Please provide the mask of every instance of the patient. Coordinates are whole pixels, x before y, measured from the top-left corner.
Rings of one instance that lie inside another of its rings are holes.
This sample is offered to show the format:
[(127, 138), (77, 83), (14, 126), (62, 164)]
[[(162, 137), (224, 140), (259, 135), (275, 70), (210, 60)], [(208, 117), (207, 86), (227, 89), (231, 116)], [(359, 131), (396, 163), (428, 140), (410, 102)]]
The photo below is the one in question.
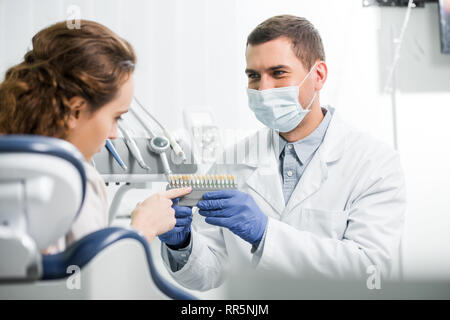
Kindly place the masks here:
[[(4, 81), (0, 85), (0, 134), (32, 134), (49, 136), (67, 140), (77, 147), (86, 160), (85, 168), (88, 179), (86, 197), (82, 210), (66, 236), (44, 252), (49, 253), (59, 252), (84, 235), (108, 226), (108, 204), (104, 184), (98, 172), (88, 163), (96, 152), (100, 151), (107, 138), (114, 139), (117, 135), (117, 123), (123, 113), (127, 112), (131, 103), (134, 89), (133, 76), (136, 60), (135, 52), (129, 43), (104, 26), (95, 22), (82, 20), (80, 29), (68, 29), (65, 22), (58, 23), (40, 31), (32, 39), (33, 49), (25, 54), (23, 61), (6, 72)], [(160, 193), (147, 198), (136, 206), (131, 216), (131, 226), (140, 231), (150, 243), (155, 236), (173, 229), (176, 221), (171, 199), (190, 193), (189, 187)]]

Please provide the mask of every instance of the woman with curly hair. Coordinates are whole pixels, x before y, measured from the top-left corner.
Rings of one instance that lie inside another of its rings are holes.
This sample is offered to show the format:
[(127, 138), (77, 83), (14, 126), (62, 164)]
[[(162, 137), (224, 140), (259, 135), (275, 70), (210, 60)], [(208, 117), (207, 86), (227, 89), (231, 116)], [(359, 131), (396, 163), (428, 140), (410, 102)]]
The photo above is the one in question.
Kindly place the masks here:
[[(92, 158), (104, 145), (106, 139), (114, 139), (117, 135), (117, 123), (121, 115), (127, 112), (132, 101), (134, 88), (133, 75), (136, 62), (135, 52), (129, 43), (101, 24), (83, 19), (79, 29), (68, 29), (65, 22), (57, 23), (38, 32), (32, 39), (33, 49), (25, 54), (23, 61), (7, 70), (4, 81), (0, 85), (0, 134), (31, 134), (49, 136), (66, 140), (76, 146), (86, 160), (85, 167), (88, 179), (86, 198), (81, 212), (67, 235), (46, 252), (55, 252), (63, 250), (69, 244), (89, 233), (107, 226), (108, 220), (108, 206), (104, 184), (98, 172), (88, 163)], [(171, 199), (178, 197), (191, 191), (185, 188), (160, 193), (152, 196), (137, 205), (132, 214), (131, 226), (143, 233), (149, 242), (155, 237), (172, 229), (176, 221)]]

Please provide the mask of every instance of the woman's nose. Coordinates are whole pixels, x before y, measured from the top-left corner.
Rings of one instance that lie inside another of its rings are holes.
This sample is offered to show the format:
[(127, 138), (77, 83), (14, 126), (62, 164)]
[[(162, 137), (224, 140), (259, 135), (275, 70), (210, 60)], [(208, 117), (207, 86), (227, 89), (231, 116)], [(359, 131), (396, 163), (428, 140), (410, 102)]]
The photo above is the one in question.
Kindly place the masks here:
[(108, 134), (108, 139), (116, 139), (117, 137), (117, 126), (114, 126), (109, 135)]

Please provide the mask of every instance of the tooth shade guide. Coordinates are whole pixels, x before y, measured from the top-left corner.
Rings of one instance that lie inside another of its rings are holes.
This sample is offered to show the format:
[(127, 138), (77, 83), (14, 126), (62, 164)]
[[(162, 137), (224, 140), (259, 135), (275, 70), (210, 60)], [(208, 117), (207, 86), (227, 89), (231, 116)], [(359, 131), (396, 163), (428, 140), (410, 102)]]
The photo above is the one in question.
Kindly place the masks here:
[(205, 192), (220, 190), (225, 189), (237, 189), (234, 175), (178, 175), (169, 175), (169, 182), (166, 189), (178, 188), (183, 187), (192, 187), (192, 192), (187, 195), (180, 198), (178, 205), (191, 206), (195, 206), (202, 197)]
[(169, 175), (169, 186), (173, 188), (178, 187), (187, 187), (189, 186), (195, 188), (231, 188), (235, 187), (235, 182), (234, 175)]

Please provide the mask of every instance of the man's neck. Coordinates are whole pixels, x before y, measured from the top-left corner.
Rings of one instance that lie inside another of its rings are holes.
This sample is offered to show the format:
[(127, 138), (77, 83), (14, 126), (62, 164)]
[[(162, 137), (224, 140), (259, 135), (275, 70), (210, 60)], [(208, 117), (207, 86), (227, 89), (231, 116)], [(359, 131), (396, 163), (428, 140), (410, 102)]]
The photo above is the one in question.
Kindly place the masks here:
[(312, 133), (320, 124), (324, 117), (319, 101), (315, 101), (309, 112), (296, 128), (289, 132), (283, 133), (280, 132), (281, 137), (282, 137), (288, 142), (294, 142), (302, 139), (306, 137)]

